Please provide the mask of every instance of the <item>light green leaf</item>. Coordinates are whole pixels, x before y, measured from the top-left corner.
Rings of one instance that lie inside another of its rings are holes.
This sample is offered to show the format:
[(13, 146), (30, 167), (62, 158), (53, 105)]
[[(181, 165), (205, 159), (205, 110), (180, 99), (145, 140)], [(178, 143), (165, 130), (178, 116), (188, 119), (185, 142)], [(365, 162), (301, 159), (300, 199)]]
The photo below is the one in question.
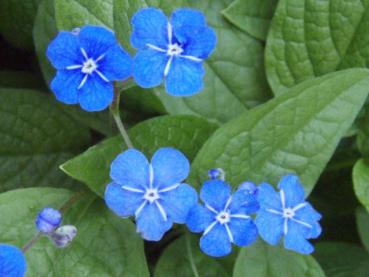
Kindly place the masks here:
[(90, 142), (90, 135), (89, 130), (74, 122), (72, 118), (63, 112), (55, 102), (46, 95), (36, 91), (30, 90), (8, 89), (0, 89), (0, 143), (0, 191), (8, 190), (19, 187), (42, 186), (59, 186), (75, 184), (60, 171), (58, 166), (72, 157)]
[(340, 242), (323, 242), (316, 245), (316, 251), (314, 254), (314, 256), (320, 264), (326, 274), (327, 277), (360, 277), (369, 276), (369, 256), (367, 252), (361, 247), (357, 245), (348, 243)]
[(326, 275), (312, 256), (301, 255), (284, 249), (278, 246), (270, 246), (259, 240), (259, 241), (249, 247), (242, 248), (238, 257), (234, 268), (233, 277), (243, 277), (247, 276), (258, 277), (323, 277)]
[[(177, 148), (182, 151), (191, 161), (201, 146), (213, 132), (217, 127), (213, 124), (209, 123), (203, 119), (192, 116), (162, 116), (145, 121), (132, 128), (129, 132), (130, 137), (135, 147), (144, 153), (150, 158), (155, 151), (159, 148), (169, 146)], [(120, 135), (106, 140), (99, 144), (92, 147), (85, 152), (62, 165), (62, 170), (72, 177), (86, 184), (92, 190), (100, 196), (103, 196), (106, 186), (110, 179), (109, 175), (111, 162), (115, 157), (126, 149), (126, 148)]]
[(367, 211), (363, 207), (359, 207), (356, 211), (356, 222), (359, 235), (362, 242), (367, 251), (369, 251), (369, 215)]
[[(78, 234), (70, 246), (64, 250), (56, 249), (46, 238), (42, 238), (28, 251), (26, 256), (28, 265), (27, 277), (50, 276), (68, 277), (73, 276), (107, 277), (114, 276), (149, 276), (143, 249), (143, 242), (136, 233), (134, 225), (127, 219), (122, 219), (112, 214), (101, 201), (93, 201), (94, 196), (87, 195), (73, 205), (71, 210), (67, 211), (64, 217), (63, 224), (72, 224), (78, 228)], [(0, 241), (13, 244), (22, 247), (35, 233), (34, 220), (40, 210), (45, 207), (58, 208), (73, 195), (70, 191), (60, 189), (44, 188), (32, 188), (8, 192), (0, 195)]]
[(33, 24), (37, 9), (37, 7), (41, 0), (4, 0), (0, 2), (0, 32), (4, 37), (7, 40), (16, 47), (31, 50), (33, 49), (32, 32)]
[(359, 159), (354, 166), (352, 175), (354, 187), (354, 190), (357, 197), (363, 206), (369, 211), (369, 167), (363, 159)]
[(205, 13), (208, 22), (216, 31), (218, 38), (216, 50), (205, 63), (206, 74), (204, 81), (204, 89), (195, 96), (182, 98), (169, 96), (161, 86), (152, 90), (162, 102), (168, 114), (190, 114), (204, 117), (211, 121), (219, 123), (226, 122), (240, 113), (262, 102), (266, 101), (269, 97), (269, 89), (265, 80), (263, 62), (263, 45), (258, 41), (234, 27), (224, 19), (220, 13), (231, 1), (224, 0), (184, 1), (139, 1), (114, 0), (114, 9), (115, 29), (124, 47), (128, 48), (130, 33), (130, 19), (137, 9), (148, 6), (154, 6), (162, 8), (169, 16), (172, 9), (184, 6), (189, 6), (200, 10)]
[(265, 40), (268, 32), (272, 17), (274, 13), (278, 0), (235, 0), (222, 12), (225, 17), (236, 26), (243, 30), (252, 36), (258, 39)]
[(291, 87), (300, 82), (338, 70), (355, 67), (367, 67), (369, 56), (368, 52), (369, 38), (367, 32), (369, 21), (369, 1), (353, 0), (349, 1), (337, 0), (328, 0), (324, 1), (318, 0), (301, 1), (289, 0), (280, 0), (275, 13), (267, 40), (266, 53), (266, 70), (269, 83), (276, 95), (286, 92)]
[(355, 69), (334, 73), (305, 82), (291, 89), (289, 93), (251, 110), (219, 128), (200, 150), (193, 164), (192, 176), (196, 179), (195, 183), (199, 184), (206, 179), (206, 173), (210, 168), (221, 167), (226, 171), (227, 181), (235, 186), (246, 180), (251, 180), (257, 183), (265, 181), (275, 185), (283, 175), (290, 173), (296, 173), (304, 184), (306, 193), (310, 192), (322, 171), (332, 155), (338, 143), (354, 120), (368, 95), (369, 77), (369, 71), (364, 69)]
[(200, 251), (198, 237), (187, 234), (177, 239), (166, 248), (160, 258), (155, 268), (155, 277), (200, 277), (198, 276), (207, 277), (230, 277), (232, 275), (224, 265), (224, 263), (230, 263), (229, 257), (220, 259), (215, 259), (208, 256)]

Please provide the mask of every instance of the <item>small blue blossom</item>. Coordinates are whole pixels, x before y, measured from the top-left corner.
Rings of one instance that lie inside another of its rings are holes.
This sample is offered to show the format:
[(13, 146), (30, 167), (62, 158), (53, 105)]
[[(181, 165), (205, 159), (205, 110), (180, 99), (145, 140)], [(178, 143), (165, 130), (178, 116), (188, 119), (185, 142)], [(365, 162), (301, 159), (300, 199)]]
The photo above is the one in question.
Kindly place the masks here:
[(256, 211), (254, 205), (249, 206), (247, 201), (250, 194), (243, 189), (238, 190), (231, 196), (231, 186), (221, 180), (209, 180), (203, 184), (200, 194), (200, 198), (204, 202), (204, 206), (199, 204), (191, 209), (187, 219), (187, 226), (193, 232), (198, 233), (203, 232), (202, 236), (200, 240), (200, 247), (205, 254), (215, 257), (220, 257), (228, 255), (232, 250), (232, 243), (240, 247), (246, 246), (256, 241), (258, 233), (257, 229), (252, 219), (249, 215)]
[(321, 233), (321, 228), (318, 222), (322, 217), (309, 203), (305, 201), (305, 196), (303, 187), (300, 183), (298, 177), (293, 175), (288, 175), (281, 178), (278, 185), (279, 193), (274, 190), (272, 186), (266, 183), (261, 184), (258, 189), (258, 200), (260, 205), (260, 209), (255, 220), (260, 236), (267, 242), (272, 245), (276, 245), (282, 236), (284, 236), (284, 244), (285, 248), (291, 250), (304, 254), (309, 254), (313, 252), (314, 248), (306, 239), (317, 238)]
[(60, 212), (59, 211), (52, 208), (44, 208), (38, 215), (35, 221), (36, 227), (41, 233), (45, 233), (46, 234), (54, 232), (55, 229), (59, 227), (62, 220), (62, 216)]
[(192, 187), (182, 182), (186, 179), (189, 173), (190, 166), (188, 161), (184, 155), (178, 150), (171, 148), (160, 148), (153, 156), (150, 163), (140, 151), (133, 149), (128, 150), (119, 155), (111, 164), (110, 178), (114, 181), (107, 186), (105, 194), (105, 201), (108, 207), (118, 215), (122, 217), (126, 217), (135, 216), (137, 228), (137, 232), (146, 240), (157, 241), (172, 227), (173, 223), (177, 223), (181, 224), (185, 223), (188, 212), (197, 203), (197, 193)]
[(0, 244), (0, 277), (23, 277), (25, 274), (27, 266), (26, 264), (26, 260), (21, 250), (14, 246), (6, 244)]
[(215, 48), (216, 42), (216, 37), (215, 33), (207, 24), (204, 15), (199, 11), (186, 8), (178, 9), (174, 11), (169, 22), (166, 16), (161, 10), (154, 8), (147, 8), (139, 10), (132, 19), (133, 32), (131, 38), (131, 43), (135, 48), (139, 50), (134, 59), (133, 77), (140, 87), (149, 88), (160, 85), (165, 78), (166, 91), (171, 95), (176, 96), (190, 96), (200, 91), (203, 87), (203, 83), (202, 79), (205, 73), (203, 66), (203, 61), (208, 58)]
[(80, 29), (76, 29), (71, 32), (60, 32), (56, 38), (51, 42), (47, 50), (47, 55), (53, 66), (57, 69), (57, 73), (51, 84), (51, 88), (58, 100), (66, 104), (75, 104), (79, 103), (82, 108), (87, 111), (100, 111), (108, 107), (111, 103), (113, 99), (113, 86), (112, 81), (118, 81), (127, 79), (131, 75), (132, 69), (132, 59), (122, 48), (118, 43), (113, 32), (103, 27), (95, 26), (86, 26)]

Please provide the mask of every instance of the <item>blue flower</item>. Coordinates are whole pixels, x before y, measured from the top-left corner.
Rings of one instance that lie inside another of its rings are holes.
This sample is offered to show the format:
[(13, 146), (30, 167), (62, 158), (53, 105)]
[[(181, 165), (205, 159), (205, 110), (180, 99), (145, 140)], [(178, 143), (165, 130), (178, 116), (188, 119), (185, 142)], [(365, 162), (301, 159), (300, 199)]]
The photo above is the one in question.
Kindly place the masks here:
[(113, 32), (103, 27), (95, 26), (86, 26), (80, 29), (77, 29), (71, 32), (60, 32), (56, 38), (51, 42), (47, 50), (47, 55), (53, 66), (57, 69), (57, 73), (51, 84), (51, 88), (58, 100), (66, 104), (75, 104), (79, 103), (82, 108), (87, 111), (99, 111), (105, 109), (113, 101), (113, 86), (112, 81), (125, 80), (131, 75), (132, 69), (132, 59), (121, 47), (118, 43)]
[(284, 244), (285, 248), (291, 250), (304, 254), (309, 254), (313, 252), (314, 248), (306, 239), (317, 238), (321, 232), (321, 228), (318, 222), (322, 216), (307, 202), (305, 202), (305, 198), (303, 186), (301, 185), (297, 176), (291, 175), (282, 177), (278, 185), (279, 193), (274, 190), (272, 186), (266, 183), (261, 184), (258, 189), (258, 197), (260, 209), (255, 220), (260, 236), (267, 242), (272, 245), (276, 245), (282, 236), (284, 236)]
[(23, 277), (25, 274), (27, 266), (26, 264), (26, 260), (21, 250), (14, 246), (5, 244), (0, 244), (0, 277)]
[(55, 229), (59, 227), (62, 220), (62, 216), (60, 212), (57, 210), (50, 208), (44, 208), (38, 215), (35, 221), (36, 227), (41, 233), (47, 233), (45, 234), (51, 233), (55, 231)]
[(227, 255), (232, 251), (232, 243), (241, 247), (249, 245), (257, 240), (258, 231), (249, 214), (256, 212), (254, 205), (249, 206), (247, 201), (250, 194), (246, 190), (241, 188), (231, 195), (231, 187), (222, 180), (208, 180), (203, 186), (200, 193), (200, 197), (204, 203), (204, 205), (199, 204), (190, 210), (187, 220), (187, 226), (193, 232), (198, 233), (203, 232), (200, 242), (200, 248), (208, 255), (215, 257), (219, 257)]
[(190, 167), (187, 158), (179, 151), (172, 148), (160, 148), (153, 156), (150, 164), (142, 153), (134, 149), (127, 150), (121, 154), (112, 162), (111, 166), (110, 177), (114, 181), (107, 186), (105, 194), (105, 200), (108, 207), (121, 217), (125, 217), (136, 216), (137, 232), (141, 233), (142, 237), (147, 240), (154, 241), (160, 240), (166, 231), (170, 229), (174, 223), (184, 224), (189, 210), (197, 203), (197, 192), (190, 186), (181, 182), (188, 177)]
[(132, 20), (133, 32), (131, 38), (131, 43), (135, 48), (139, 50), (134, 59), (133, 77), (140, 87), (149, 88), (160, 85), (164, 77), (167, 92), (171, 95), (176, 96), (189, 96), (198, 92), (202, 89), (203, 85), (202, 79), (205, 73), (202, 62), (209, 57), (216, 45), (216, 36), (213, 30), (208, 27), (204, 16), (201, 12), (190, 9), (177, 9), (172, 15), (170, 22), (161, 10), (153, 8), (146, 8), (139, 11), (133, 16)]

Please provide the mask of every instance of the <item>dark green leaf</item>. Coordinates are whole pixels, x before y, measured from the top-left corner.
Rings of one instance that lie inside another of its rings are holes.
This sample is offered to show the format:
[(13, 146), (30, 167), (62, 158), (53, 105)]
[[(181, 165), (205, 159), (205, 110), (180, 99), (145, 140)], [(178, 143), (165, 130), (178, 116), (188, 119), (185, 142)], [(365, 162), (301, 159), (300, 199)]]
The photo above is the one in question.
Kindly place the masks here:
[(0, 71), (0, 88), (18, 88), (37, 89), (44, 88), (44, 85), (41, 78), (37, 75), (31, 72), (27, 71)]
[(277, 246), (270, 246), (264, 243), (259, 240), (258, 242), (250, 246), (251, 247), (242, 248), (236, 262), (234, 269), (233, 277), (243, 277), (247, 276), (258, 277), (325, 277), (324, 273), (318, 264), (312, 256), (301, 255), (281, 248)]
[[(150, 157), (158, 148), (168, 146), (174, 147), (181, 150), (191, 161), (199, 149), (216, 128), (216, 126), (200, 118), (192, 116), (162, 116), (145, 121), (132, 128), (129, 133), (135, 147)], [(106, 186), (110, 179), (109, 175), (110, 165), (113, 159), (126, 148), (121, 137), (117, 136), (106, 140), (99, 144), (92, 147), (82, 154), (62, 165), (62, 169), (70, 176), (88, 185), (90, 189), (102, 197)]]
[(258, 39), (265, 40), (268, 32), (272, 17), (274, 13), (278, 0), (236, 0), (223, 11), (223, 15), (231, 22), (236, 26), (245, 31), (252, 36)]
[(352, 172), (355, 194), (363, 206), (369, 211), (369, 167), (362, 158), (356, 162), (356, 163), (353, 169), (353, 174)]
[(268, 80), (275, 94), (281, 94), (291, 87), (300, 82), (338, 70), (355, 67), (367, 67), (369, 56), (368, 52), (369, 38), (367, 32), (369, 21), (369, 1), (353, 0), (348, 1), (334, 0), (328, 0), (324, 1), (318, 0), (301, 1), (291, 0), (280, 0), (275, 13), (267, 40), (266, 55), (266, 68)]
[(358, 232), (361, 240), (367, 251), (369, 251), (369, 215), (367, 211), (362, 207), (361, 207), (356, 210), (356, 220)]
[(293, 88), (288, 94), (274, 99), (242, 115), (218, 129), (200, 150), (194, 162), (192, 172), (197, 184), (206, 179), (206, 173), (210, 168), (221, 167), (226, 171), (228, 181), (235, 186), (248, 179), (257, 183), (266, 181), (276, 185), (279, 179), (284, 175), (290, 173), (296, 173), (301, 179), (307, 193), (311, 191), (317, 179), (332, 155), (338, 143), (354, 120), (368, 95), (369, 77), (369, 71), (362, 69), (354, 69), (331, 74), (305, 82)]
[[(27, 277), (52, 276), (68, 277), (73, 276), (94, 276), (98, 277), (123, 276), (149, 276), (143, 249), (143, 242), (136, 233), (134, 225), (127, 219), (121, 219), (111, 213), (101, 201), (93, 201), (95, 196), (86, 195), (66, 213), (63, 224), (74, 224), (78, 229), (78, 234), (70, 246), (64, 250), (57, 249), (44, 237), (28, 251), (26, 256), (28, 265)], [(0, 195), (0, 241), (13, 244), (21, 248), (35, 233), (34, 220), (40, 210), (45, 207), (51, 207), (58, 208), (73, 195), (70, 191), (60, 189), (44, 188), (33, 188), (8, 192)]]
[(42, 186), (60, 186), (68, 184), (75, 184), (59, 170), (58, 166), (72, 157), (90, 142), (90, 135), (89, 130), (74, 122), (72, 118), (63, 112), (63, 110), (50, 98), (44, 94), (32, 90), (0, 89), (0, 117), (1, 121), (0, 144), (0, 191), (6, 190), (19, 187)]
[(367, 252), (361, 247), (354, 244), (339, 242), (323, 242), (316, 245), (316, 251), (314, 256), (320, 264), (325, 272), (327, 277), (362, 277), (369, 276), (369, 256)]

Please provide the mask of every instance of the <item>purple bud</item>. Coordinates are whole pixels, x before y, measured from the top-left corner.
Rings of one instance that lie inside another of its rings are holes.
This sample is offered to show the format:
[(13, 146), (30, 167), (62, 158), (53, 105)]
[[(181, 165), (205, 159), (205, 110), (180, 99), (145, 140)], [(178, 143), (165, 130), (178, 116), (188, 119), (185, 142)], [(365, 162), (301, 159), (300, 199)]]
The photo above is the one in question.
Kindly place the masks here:
[(59, 211), (52, 208), (44, 208), (38, 215), (35, 222), (36, 226), (36, 227), (41, 233), (45, 233), (46, 234), (54, 232), (55, 229), (59, 227), (62, 220), (62, 216), (60, 212)]
[(60, 248), (64, 248), (68, 246), (72, 241), (77, 234), (77, 229), (75, 226), (71, 225), (64, 225), (55, 230), (56, 231), (49, 235), (49, 239), (53, 242), (56, 247)]
[(208, 174), (209, 178), (214, 180), (215, 179), (219, 179), (224, 181), (225, 179), (225, 173), (223, 169), (219, 168), (213, 168), (215, 169), (210, 169), (208, 172)]
[(248, 192), (250, 194), (255, 194), (257, 191), (257, 187), (253, 183), (249, 181), (247, 181), (243, 182), (239, 187), (239, 190), (244, 190)]

